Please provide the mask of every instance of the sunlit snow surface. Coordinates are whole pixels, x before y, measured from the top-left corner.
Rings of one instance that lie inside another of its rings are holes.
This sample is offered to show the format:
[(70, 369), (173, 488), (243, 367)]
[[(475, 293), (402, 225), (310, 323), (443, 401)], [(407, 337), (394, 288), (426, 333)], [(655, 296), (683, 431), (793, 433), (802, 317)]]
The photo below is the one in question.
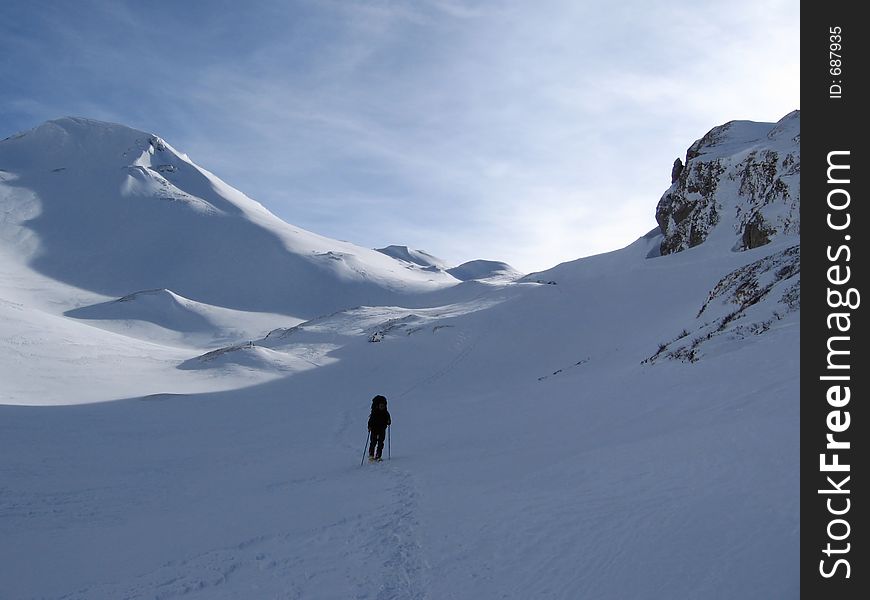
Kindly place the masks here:
[[(112, 175), (78, 175), (56, 186), (48, 158), (11, 159), (0, 142), (0, 460), (0, 597), (88, 599), (151, 598), (475, 599), (480, 598), (789, 598), (798, 596), (799, 313), (788, 294), (800, 273), (771, 280), (800, 238), (786, 235), (754, 251), (732, 252), (730, 238), (660, 258), (654, 231), (623, 250), (571, 262), (517, 281), (458, 281), (446, 273), (295, 230), (172, 151), (178, 169), (195, 169), (204, 187), (134, 197), (123, 182), (154, 171), (125, 172), (147, 149), (115, 165), (112, 147), (85, 164)], [(389, 461), (361, 467), (370, 399), (385, 394), (393, 417)], [(176, 247), (156, 233), (175, 226), (173, 215), (137, 208), (129, 222), (113, 204), (127, 200), (181, 208), (190, 244)], [(99, 267), (76, 272), (91, 256), (77, 246), (76, 229), (113, 239), (115, 218), (126, 227), (121, 251), (100, 253)], [(741, 312), (729, 304), (746, 273), (757, 273), (768, 293)], [(276, 242), (274, 255), (244, 244), (253, 235)], [(234, 219), (220, 234), (210, 231), (211, 219)], [(730, 312), (739, 313), (714, 335), (705, 337)], [(197, 256), (191, 264), (167, 263), (191, 252)], [(676, 352), (695, 340), (694, 354)], [(234, 252), (211, 252), (226, 243)], [(81, 195), (94, 180), (94, 195)]]

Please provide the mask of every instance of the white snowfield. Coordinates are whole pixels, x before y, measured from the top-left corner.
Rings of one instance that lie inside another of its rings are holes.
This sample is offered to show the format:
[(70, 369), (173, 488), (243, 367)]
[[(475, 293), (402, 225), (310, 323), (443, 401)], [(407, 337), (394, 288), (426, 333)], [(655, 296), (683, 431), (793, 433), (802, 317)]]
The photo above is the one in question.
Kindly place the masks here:
[[(798, 234), (782, 233), (765, 246), (735, 253), (732, 232), (676, 254), (658, 256), (659, 232), (653, 231), (621, 250), (576, 261), (512, 282), (506, 277), (461, 282), (415, 251), (396, 257), (323, 238), (287, 225), (150, 134), (92, 121), (64, 118), (0, 143), (0, 562), (0, 598), (112, 599), (130, 598), (457, 599), (785, 599), (799, 596), (799, 305)], [(386, 395), (393, 422), (384, 463), (361, 466), (371, 397)]]

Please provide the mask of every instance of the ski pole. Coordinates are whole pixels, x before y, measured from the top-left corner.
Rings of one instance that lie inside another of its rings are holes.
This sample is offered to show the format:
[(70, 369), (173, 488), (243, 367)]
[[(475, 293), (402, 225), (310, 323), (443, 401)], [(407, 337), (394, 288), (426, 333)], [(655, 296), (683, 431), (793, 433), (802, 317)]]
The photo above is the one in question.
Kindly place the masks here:
[(360, 467), (362, 467), (364, 463), (366, 451), (368, 447), (369, 443), (369, 439), (371, 434), (370, 430), (367, 434), (366, 442), (361, 460)]
[(391, 441), (390, 434), (391, 426), (387, 426), (388, 442), (388, 460), (392, 459), (391, 458)]

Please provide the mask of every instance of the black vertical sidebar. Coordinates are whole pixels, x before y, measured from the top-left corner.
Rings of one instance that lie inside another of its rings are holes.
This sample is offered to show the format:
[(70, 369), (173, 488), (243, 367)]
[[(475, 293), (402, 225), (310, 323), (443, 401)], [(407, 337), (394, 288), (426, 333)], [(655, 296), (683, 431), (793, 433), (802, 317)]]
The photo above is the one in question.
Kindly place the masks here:
[(858, 362), (869, 342), (866, 324), (870, 295), (865, 296), (868, 265), (867, 238), (870, 234), (870, 220), (867, 213), (868, 146), (867, 123), (870, 110), (866, 88), (868, 23), (857, 15), (861, 3), (804, 3), (801, 8), (801, 373), (801, 594), (802, 598), (842, 600), (868, 597), (870, 572), (866, 549), (870, 539), (866, 527), (869, 496), (857, 490), (869, 488), (870, 474), (858, 456), (867, 454), (868, 428), (868, 364)]

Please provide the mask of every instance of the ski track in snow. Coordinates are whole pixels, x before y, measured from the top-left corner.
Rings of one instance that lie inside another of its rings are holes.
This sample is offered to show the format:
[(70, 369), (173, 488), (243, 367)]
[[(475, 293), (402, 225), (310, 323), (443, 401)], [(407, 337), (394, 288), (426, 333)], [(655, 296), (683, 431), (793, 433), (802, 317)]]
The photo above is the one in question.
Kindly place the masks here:
[(376, 564), (380, 566), (378, 579), (367, 582), (366, 588), (378, 587), (374, 596), (362, 590), (354, 597), (361, 599), (373, 598), (377, 600), (422, 599), (429, 598), (427, 579), (428, 565), (424, 557), (419, 531), (417, 490), (411, 474), (392, 465), (383, 463), (371, 465), (371, 468), (383, 468), (392, 483), (385, 495), (394, 499), (385, 511), (372, 520), (361, 520), (358, 534), (365, 540), (364, 553), (378, 556)]
[[(382, 463), (369, 463), (365, 461), (360, 469), (365, 477), (373, 479), (376, 497), (392, 499), (389, 503), (380, 507), (372, 514), (359, 515), (355, 520), (348, 544), (360, 546), (362, 555), (375, 557), (368, 568), (373, 570), (352, 598), (382, 600), (425, 599), (430, 597), (427, 591), (429, 566), (424, 557), (419, 529), (418, 490), (411, 473), (398, 466), (388, 457)], [(334, 437), (336, 441), (349, 450), (359, 452), (360, 448), (351, 444), (347, 431), (352, 427), (358, 428), (360, 420), (346, 410)], [(361, 457), (365, 460), (370, 440), (367, 436)]]
[[(356, 504), (366, 508), (334, 521), (302, 529), (267, 532), (242, 539), (235, 543), (167, 561), (154, 569), (120, 581), (103, 581), (57, 597), (61, 600), (136, 599), (166, 600), (181, 597), (193, 599), (231, 599), (244, 594), (252, 598), (273, 598), (285, 600), (321, 599), (392, 600), (424, 600), (430, 597), (429, 565), (423, 550), (420, 530), (417, 486), (411, 473), (390, 460), (379, 463), (345, 468), (343, 477), (349, 478), (348, 485), (359, 492)], [(22, 520), (40, 516), (43, 525), (62, 526), (66, 523), (84, 523), (98, 516), (104, 519), (113, 517), (97, 510), (104, 502), (95, 501), (101, 490), (84, 490), (70, 494), (11, 498), (7, 492), (0, 495), (5, 516)], [(269, 483), (266, 488), (269, 492), (290, 497), (300, 488), (329, 490), (336, 474), (301, 474), (297, 477)], [(346, 448), (349, 456), (358, 456), (359, 447), (352, 446), (347, 430), (353, 425), (359, 427), (359, 420), (347, 410), (330, 440), (332, 444)], [(123, 498), (108, 503), (121, 508)]]
[[(256, 536), (236, 543), (165, 563), (152, 571), (141, 574), (131, 581), (97, 584), (60, 596), (60, 600), (131, 599), (145, 598), (159, 600), (183, 597), (209, 599), (236, 598), (246, 589), (249, 597), (294, 600), (321, 598), (372, 600), (422, 600), (428, 598), (428, 564), (424, 557), (419, 534), (417, 492), (411, 475), (385, 462), (369, 466), (364, 476), (379, 486), (378, 501), (365, 511), (324, 526), (301, 532), (289, 531)], [(371, 499), (360, 497), (361, 504)]]
[(440, 379), (446, 375), (457, 366), (463, 362), (466, 358), (475, 348), (480, 340), (485, 336), (486, 332), (473, 339), (464, 331), (460, 331), (452, 347), (458, 352), (447, 364), (433, 373), (417, 381), (398, 395), (396, 399), (402, 399), (408, 396), (412, 392), (423, 386), (429, 385)]

